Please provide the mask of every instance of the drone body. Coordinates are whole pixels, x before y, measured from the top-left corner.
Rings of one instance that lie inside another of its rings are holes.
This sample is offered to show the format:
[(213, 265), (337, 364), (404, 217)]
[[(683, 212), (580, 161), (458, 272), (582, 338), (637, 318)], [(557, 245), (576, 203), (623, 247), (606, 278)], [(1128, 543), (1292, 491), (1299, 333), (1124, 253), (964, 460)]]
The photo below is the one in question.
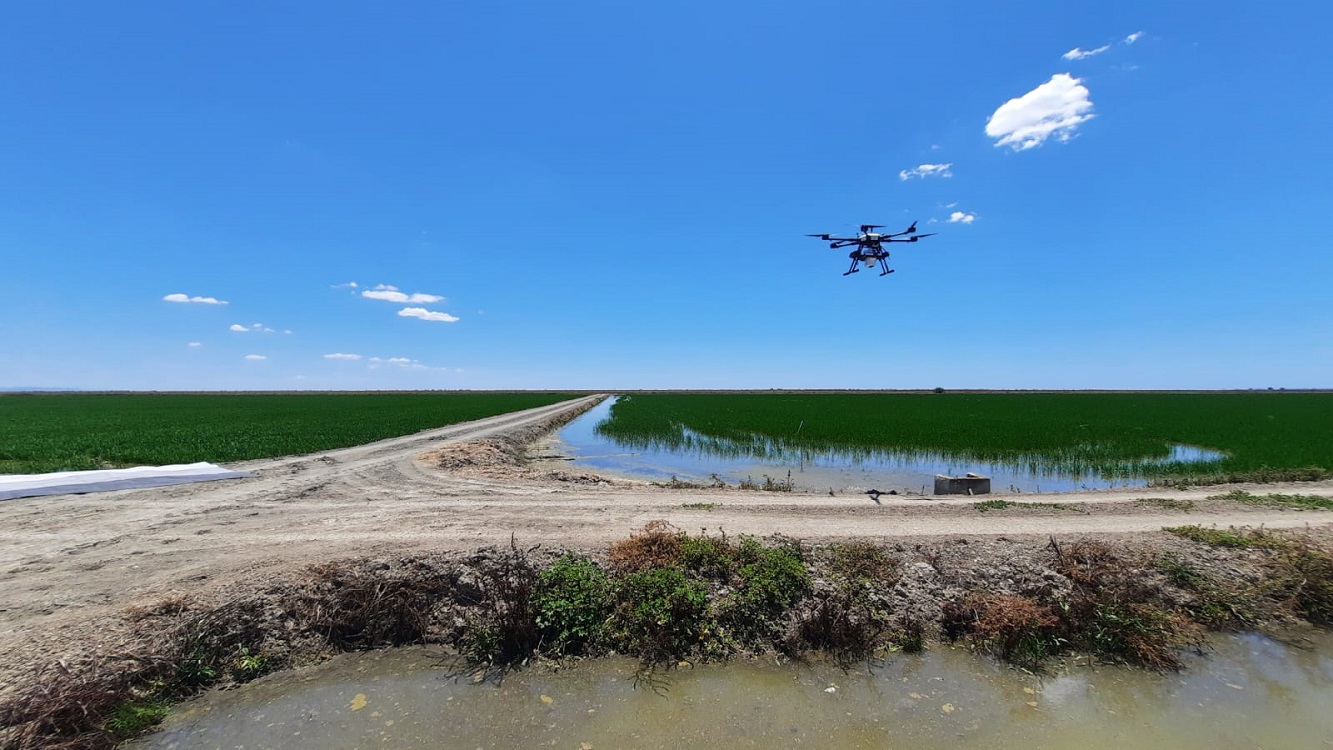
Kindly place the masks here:
[(859, 272), (858, 263), (863, 263), (867, 268), (878, 262), (882, 270), (880, 276), (895, 272), (887, 266), (887, 260), (890, 254), (884, 245), (895, 242), (915, 242), (934, 233), (924, 234), (917, 234), (915, 221), (907, 230), (897, 233), (880, 233), (874, 232), (882, 225), (861, 225), (859, 233), (854, 237), (838, 237), (827, 234), (811, 234), (806, 236), (814, 237), (830, 242), (830, 248), (839, 248), (855, 246), (849, 255), (851, 259), (851, 267), (843, 275)]

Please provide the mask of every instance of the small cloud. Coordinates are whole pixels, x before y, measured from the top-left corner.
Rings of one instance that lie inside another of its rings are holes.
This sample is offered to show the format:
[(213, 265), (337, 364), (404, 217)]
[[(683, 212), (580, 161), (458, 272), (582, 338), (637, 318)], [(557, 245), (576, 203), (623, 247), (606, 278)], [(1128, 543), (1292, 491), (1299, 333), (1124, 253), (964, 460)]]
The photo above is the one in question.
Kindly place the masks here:
[(423, 304), (434, 303), (444, 301), (444, 297), (437, 295), (421, 293), (406, 294), (391, 286), (381, 285), (375, 289), (363, 291), (360, 295), (365, 298), (401, 303)]
[(331, 288), (338, 289), (354, 289), (358, 288), (358, 282), (352, 281), (347, 283), (331, 285)]
[(416, 360), (404, 357), (392, 357), (388, 358), (372, 357), (368, 360), (370, 368), (375, 369), (385, 366), (393, 366), (404, 369), (420, 371), (427, 370), (433, 371), (446, 370), (447, 368), (427, 366)]
[(201, 342), (190, 342), (186, 345), (191, 348), (198, 348), (202, 346)]
[(247, 354), (243, 359), (250, 361), (262, 361), (267, 359), (266, 355), (254, 354)]
[(905, 181), (913, 177), (924, 178), (932, 176), (945, 177), (952, 177), (951, 167), (952, 163), (945, 164), (922, 164), (910, 170), (902, 170), (899, 174), (900, 180)]
[(972, 224), (976, 219), (976, 215), (960, 211), (952, 212), (948, 221), (950, 223), (955, 223)]
[(1083, 50), (1077, 47), (1063, 54), (1062, 57), (1067, 60), (1080, 60), (1104, 53), (1110, 49), (1110, 45), (1107, 44), (1091, 50)]
[(1123, 40), (1125, 44), (1133, 44), (1137, 41), (1144, 35), (1144, 31), (1137, 31), (1126, 36), (1124, 40)]
[(334, 360), (353, 361), (361, 360), (362, 356), (358, 354), (344, 353), (329, 353), (322, 356), (326, 359)]
[(260, 323), (255, 323), (248, 327), (238, 324), (233, 324), (229, 327), (228, 331), (239, 332), (275, 333), (275, 330)]
[(953, 202), (944, 205), (944, 208), (954, 208), (958, 206), (958, 202)]
[(229, 328), (230, 331), (237, 332), (247, 332), (250, 330), (244, 326), (237, 324), (232, 324)]
[(1081, 80), (1066, 73), (1052, 75), (1050, 80), (1027, 93), (1004, 103), (989, 118), (985, 128), (986, 135), (996, 139), (996, 146), (1008, 146), (1017, 151), (1026, 150), (1043, 144), (1048, 138), (1053, 137), (1062, 142), (1070, 140), (1078, 126), (1094, 117), (1088, 89), (1081, 84)]
[(431, 311), (417, 307), (408, 307), (398, 311), (397, 315), (404, 317), (413, 317), (428, 321), (443, 322), (458, 322), (459, 318), (443, 312)]
[(163, 298), (164, 301), (176, 303), (187, 303), (217, 305), (225, 305), (230, 303), (212, 297), (194, 296), (192, 297), (182, 293), (167, 294)]

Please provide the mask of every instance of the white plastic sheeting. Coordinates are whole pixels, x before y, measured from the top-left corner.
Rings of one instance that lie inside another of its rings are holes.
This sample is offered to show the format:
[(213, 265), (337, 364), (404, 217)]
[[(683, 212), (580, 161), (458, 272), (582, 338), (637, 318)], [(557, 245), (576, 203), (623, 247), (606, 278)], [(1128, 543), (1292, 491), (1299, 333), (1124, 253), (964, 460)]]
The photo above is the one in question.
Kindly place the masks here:
[(76, 494), (112, 490), (134, 489), (228, 479), (252, 477), (251, 473), (229, 470), (204, 461), (199, 463), (106, 470), (74, 471), (24, 475), (0, 475), (0, 501), (24, 497), (66, 494)]

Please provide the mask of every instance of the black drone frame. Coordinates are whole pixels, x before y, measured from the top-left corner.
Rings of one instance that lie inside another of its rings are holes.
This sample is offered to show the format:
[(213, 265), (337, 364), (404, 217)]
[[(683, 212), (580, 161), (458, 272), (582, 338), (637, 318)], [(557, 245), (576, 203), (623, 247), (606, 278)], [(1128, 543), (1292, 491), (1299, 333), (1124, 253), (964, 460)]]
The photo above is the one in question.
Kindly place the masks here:
[(935, 233), (917, 234), (916, 221), (906, 230), (895, 234), (870, 235), (871, 230), (881, 228), (883, 225), (860, 225), (860, 234), (856, 237), (837, 237), (826, 234), (811, 234), (806, 236), (816, 237), (830, 242), (830, 248), (836, 249), (855, 245), (857, 247), (849, 255), (851, 262), (849, 270), (843, 276), (858, 272), (857, 264), (869, 260), (877, 260), (881, 268), (880, 277), (895, 272), (886, 265), (890, 253), (882, 245), (895, 242), (915, 242), (924, 237), (931, 236)]

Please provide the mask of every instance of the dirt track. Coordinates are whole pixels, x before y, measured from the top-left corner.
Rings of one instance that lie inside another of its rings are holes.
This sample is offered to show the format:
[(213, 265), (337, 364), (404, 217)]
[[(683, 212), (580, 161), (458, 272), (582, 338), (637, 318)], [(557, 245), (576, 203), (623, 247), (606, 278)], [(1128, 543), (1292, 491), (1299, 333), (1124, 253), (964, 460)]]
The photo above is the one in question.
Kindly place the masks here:
[[(779, 533), (814, 542), (850, 537), (873, 538), (1151, 533), (1169, 525), (1330, 526), (1333, 513), (1271, 510), (1204, 498), (1232, 488), (1124, 490), (1017, 496), (1008, 499), (1066, 507), (1011, 508), (983, 513), (971, 507), (975, 499), (899, 498), (884, 495), (878, 505), (864, 495), (839, 496), (723, 490), (671, 490), (627, 481), (590, 485), (550, 478), (557, 465), (504, 471), (443, 472), (419, 457), (447, 445), (523, 430), (591, 400), (578, 400), (317, 455), (256, 461), (233, 467), (255, 472), (256, 478), (142, 490), (20, 499), (0, 503), (0, 654), (0, 683), (25, 660), (35, 658), (54, 641), (79, 638), (94, 622), (120, 614), (127, 607), (185, 593), (205, 594), (233, 584), (256, 582), (319, 562), (348, 557), (476, 548), (510, 543), (511, 534), (523, 546), (598, 549), (660, 518), (684, 530), (763, 535)], [(1249, 487), (1252, 491), (1333, 495), (1333, 482)], [(1168, 511), (1133, 501), (1147, 496), (1195, 501), (1192, 512)]]

